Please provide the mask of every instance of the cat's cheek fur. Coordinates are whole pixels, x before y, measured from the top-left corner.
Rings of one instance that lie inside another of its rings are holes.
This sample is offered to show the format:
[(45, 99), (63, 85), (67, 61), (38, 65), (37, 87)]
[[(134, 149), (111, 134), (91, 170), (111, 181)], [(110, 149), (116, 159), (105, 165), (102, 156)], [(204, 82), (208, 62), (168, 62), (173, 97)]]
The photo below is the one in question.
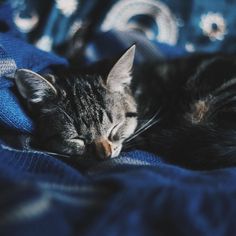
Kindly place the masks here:
[[(125, 123), (122, 128), (122, 132), (125, 137), (125, 139), (129, 138), (134, 132), (137, 126), (137, 120), (133, 118), (129, 118), (130, 120)], [(123, 146), (122, 143), (125, 140), (114, 142), (112, 142), (112, 153), (111, 158), (115, 158), (115, 157), (119, 156), (119, 155), (121, 151)]]
[(135, 130), (137, 126), (137, 119), (135, 118), (127, 118), (127, 120), (123, 127), (123, 135), (126, 139), (130, 137), (133, 133), (134, 135)]

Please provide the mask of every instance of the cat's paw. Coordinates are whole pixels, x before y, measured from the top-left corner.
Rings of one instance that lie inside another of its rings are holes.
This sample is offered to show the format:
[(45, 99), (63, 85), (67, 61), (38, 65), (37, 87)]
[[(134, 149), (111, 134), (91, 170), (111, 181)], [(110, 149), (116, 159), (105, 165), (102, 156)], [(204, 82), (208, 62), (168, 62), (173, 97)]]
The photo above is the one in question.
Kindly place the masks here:
[(46, 146), (47, 150), (49, 150), (53, 152), (59, 153), (63, 155), (72, 156), (82, 156), (85, 152), (85, 145), (82, 139), (71, 139), (69, 140), (59, 140), (61, 141), (56, 140), (49, 142), (48, 142)]

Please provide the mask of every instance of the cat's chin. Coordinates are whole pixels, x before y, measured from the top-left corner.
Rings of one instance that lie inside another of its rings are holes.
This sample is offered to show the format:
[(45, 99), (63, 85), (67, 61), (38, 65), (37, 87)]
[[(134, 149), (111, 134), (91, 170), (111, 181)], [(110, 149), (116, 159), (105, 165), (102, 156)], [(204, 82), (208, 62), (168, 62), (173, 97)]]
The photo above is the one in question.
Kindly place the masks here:
[(115, 158), (118, 157), (122, 149), (122, 144), (119, 145), (118, 144), (115, 148), (114, 146), (112, 153), (111, 158)]

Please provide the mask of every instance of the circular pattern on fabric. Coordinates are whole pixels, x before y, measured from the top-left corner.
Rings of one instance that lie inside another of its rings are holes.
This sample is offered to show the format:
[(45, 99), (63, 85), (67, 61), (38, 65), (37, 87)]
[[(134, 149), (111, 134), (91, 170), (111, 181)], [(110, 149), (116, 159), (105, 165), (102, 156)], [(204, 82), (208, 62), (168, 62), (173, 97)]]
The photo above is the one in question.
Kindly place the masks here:
[(72, 15), (76, 10), (78, 6), (78, 1), (76, 0), (56, 0), (56, 6), (62, 13), (64, 15), (68, 17)]
[(149, 40), (155, 40), (171, 45), (176, 45), (178, 38), (178, 29), (177, 22), (175, 17), (168, 7), (163, 3), (159, 1), (153, 0), (121, 0), (115, 4), (108, 13), (104, 21), (101, 26), (101, 31), (107, 31), (113, 29), (124, 31), (128, 29), (134, 29), (142, 32), (146, 35)]
[(185, 45), (185, 47), (186, 51), (191, 53), (194, 52), (195, 52), (195, 48), (194, 44), (193, 44), (189, 42), (188, 41)]
[(51, 51), (53, 43), (53, 39), (49, 36), (47, 35), (42, 36), (36, 43), (35, 45), (37, 48), (41, 48), (40, 49), (48, 52)]
[(34, 12), (32, 12), (29, 16), (25, 17), (21, 17), (19, 12), (14, 15), (14, 22), (17, 27), (21, 32), (26, 33), (30, 32), (31, 31), (35, 28), (39, 21), (39, 16)]
[(201, 19), (199, 25), (202, 30), (204, 35), (210, 37), (208, 38), (212, 41), (219, 40), (223, 40), (225, 35), (227, 34), (226, 23), (226, 22), (224, 18), (221, 13), (217, 13), (209, 12), (207, 14), (203, 14), (201, 17)]

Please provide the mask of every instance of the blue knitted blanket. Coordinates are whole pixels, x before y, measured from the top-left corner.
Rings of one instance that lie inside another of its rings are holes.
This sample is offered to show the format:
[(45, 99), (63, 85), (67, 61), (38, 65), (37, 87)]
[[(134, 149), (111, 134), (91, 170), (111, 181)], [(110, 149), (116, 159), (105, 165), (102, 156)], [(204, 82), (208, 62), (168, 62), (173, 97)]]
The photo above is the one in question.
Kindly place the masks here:
[[(52, 54), (41, 51), (23, 41), (15, 31), (0, 32), (0, 190), (0, 235), (32, 235), (36, 236), (69, 235), (101, 235), (105, 236), (118, 235), (193, 235), (207, 235), (211, 236), (236, 235), (236, 183), (236, 168), (232, 168), (210, 171), (191, 171), (164, 163), (156, 156), (139, 150), (127, 153), (122, 153), (120, 157), (103, 162), (95, 163), (83, 168), (79, 164), (71, 166), (56, 156), (41, 152), (34, 151), (16, 150), (10, 144), (6, 145), (1, 138), (3, 134), (10, 133), (21, 134), (33, 132), (33, 123), (21, 106), (17, 96), (14, 92), (14, 84), (11, 78), (16, 68), (27, 68), (36, 71), (42, 71), (54, 64), (67, 64), (66, 60)], [(8, 19), (7, 11), (0, 9), (0, 15)]]

